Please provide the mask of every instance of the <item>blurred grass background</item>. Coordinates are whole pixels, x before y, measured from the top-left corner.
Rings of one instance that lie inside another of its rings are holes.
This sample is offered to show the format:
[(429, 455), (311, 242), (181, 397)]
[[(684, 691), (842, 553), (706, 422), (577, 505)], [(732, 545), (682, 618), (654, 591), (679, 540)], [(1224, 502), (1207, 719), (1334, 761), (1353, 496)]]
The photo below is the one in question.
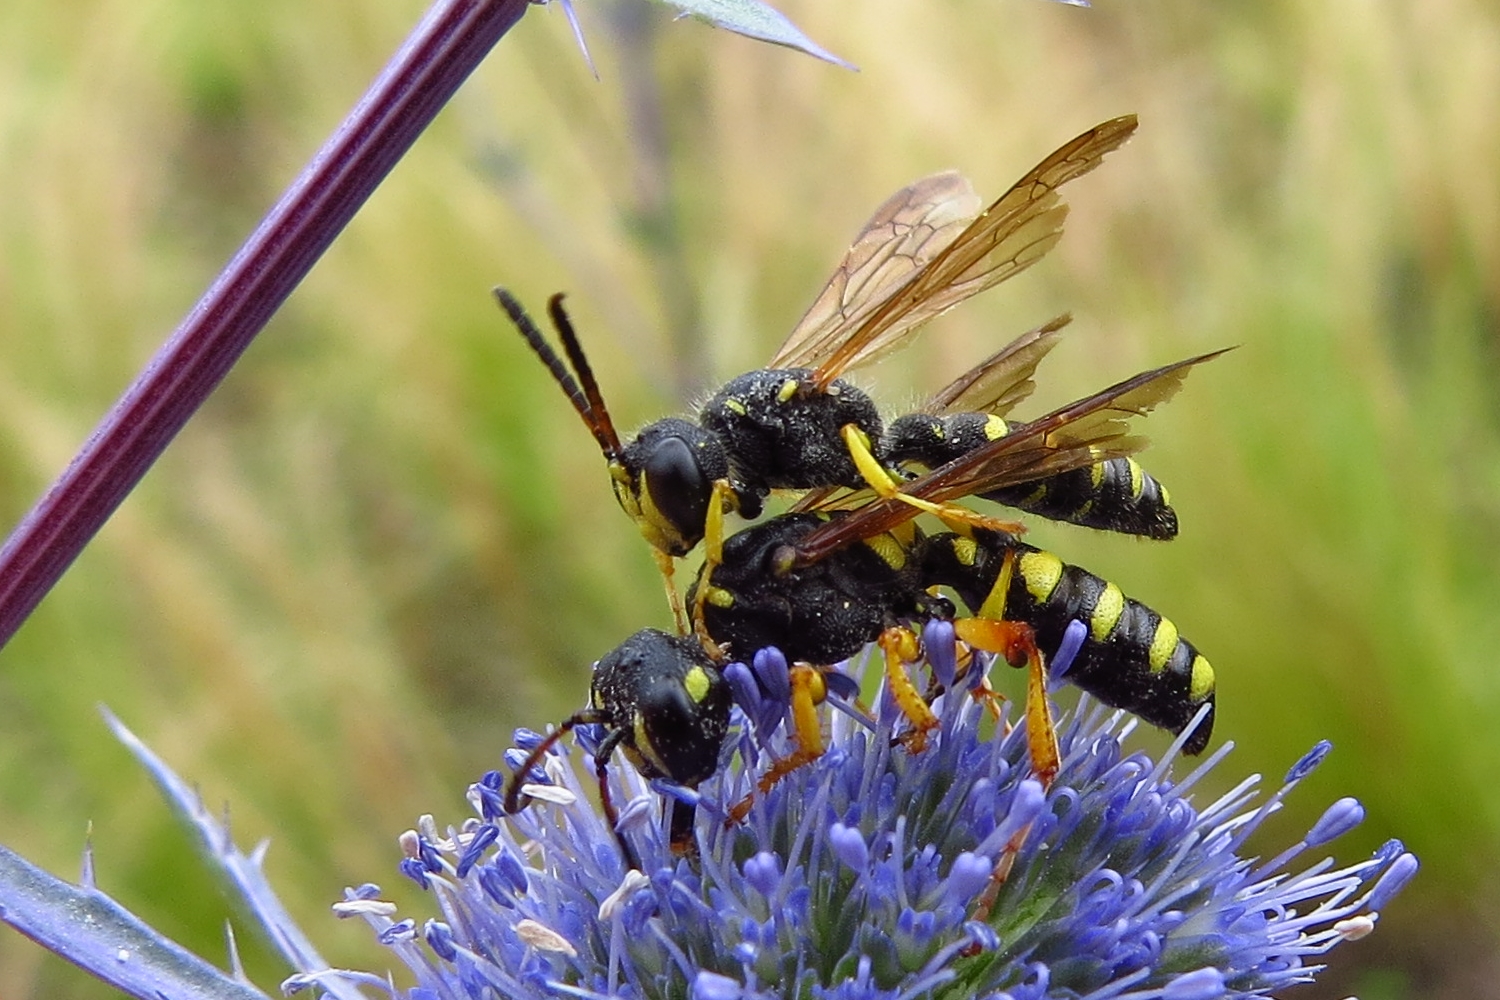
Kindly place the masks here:
[[(874, 205), (911, 178), (954, 165), (992, 197), (1063, 141), (1108, 116), (1138, 111), (1141, 134), (1069, 192), (1070, 232), (1048, 260), (1008, 286), (943, 317), (917, 346), (862, 378), (893, 408), (914, 400), (1017, 332), (1067, 308), (1077, 317), (1027, 413), (1186, 354), (1239, 343), (1150, 421), (1149, 467), (1171, 486), (1185, 530), (1169, 547), (1038, 525), (1034, 536), (1169, 614), (1220, 669), (1221, 734), (1240, 743), (1223, 774), (1280, 773), (1319, 737), (1339, 750), (1292, 802), (1277, 832), (1291, 839), (1338, 795), (1361, 797), (1370, 819), (1335, 850), (1348, 861), (1398, 835), (1423, 857), (1424, 872), (1369, 940), (1340, 949), (1317, 997), (1496, 997), (1500, 815), (1500, 613), (1500, 8), (1477, 0), (1208, 4), (1185, 0), (1105, 0), (1093, 11), (1023, 0), (783, 0), (781, 7), (818, 41), (862, 67), (857, 75), (684, 21), (650, 4), (580, 0), (601, 83), (583, 65), (559, 9), (538, 9), (511, 34), (360, 215), (202, 412), (0, 657), (0, 842), (70, 876), (91, 826), (102, 887), (201, 953), (221, 961), (224, 904), (145, 779), (103, 730), (94, 705), (106, 702), (215, 803), (228, 802), (241, 843), (272, 837), (271, 877), (336, 966), (386, 967), (363, 927), (336, 925), (326, 908), (346, 884), (377, 880), (411, 912), (427, 907), (396, 875), (396, 834), (423, 812), (459, 817), (465, 783), (496, 763), (512, 727), (558, 719), (583, 702), (590, 662), (639, 626), (668, 622), (650, 556), (611, 498), (592, 440), (492, 304), (489, 287), (504, 282), (534, 308), (563, 288), (622, 428), (636, 427), (769, 356)], [(410, 29), (420, 2), (14, 1), (0, 6), (0, 525), (18, 520)], [(0, 934), (0, 997), (97, 997), (111, 992), (12, 933)], [(269, 990), (283, 972), (243, 934), (252, 974)]]

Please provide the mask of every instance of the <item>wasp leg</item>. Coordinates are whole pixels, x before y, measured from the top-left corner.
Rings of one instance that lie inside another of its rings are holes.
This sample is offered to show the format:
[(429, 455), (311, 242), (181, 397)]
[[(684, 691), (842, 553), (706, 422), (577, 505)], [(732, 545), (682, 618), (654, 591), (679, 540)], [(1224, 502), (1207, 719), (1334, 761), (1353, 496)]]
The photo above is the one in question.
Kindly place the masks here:
[(1020, 623), (971, 618), (955, 621), (955, 628), (960, 638), (977, 648), (999, 654), (1014, 666), (1029, 668), (1026, 706), (1027, 736), (1034, 771), (1045, 787), (1049, 787), (1060, 766), (1060, 753), (1046, 687), (1046, 671), (1043, 656), (1037, 648), (1031, 626)]
[(1022, 523), (986, 516), (956, 504), (927, 501), (900, 491), (901, 484), (879, 461), (871, 450), (869, 438), (856, 424), (848, 424), (841, 428), (841, 434), (857, 469), (869, 487), (882, 499), (894, 498), (939, 518), (952, 529), (960, 530), (965, 526), (980, 527), (1016, 535), (1024, 533), (1025, 527)]
[[(1014, 866), (1015, 860), (1031, 831), (1033, 824), (1027, 823), (1011, 837), (1005, 846), (990, 876), (988, 884), (976, 902), (970, 919), (981, 922), (987, 923), (999, 893)], [(972, 945), (959, 953), (965, 957), (972, 957), (980, 952), (978, 945)]]
[(606, 821), (621, 850), (627, 870), (643, 871), (639, 859), (619, 828), (619, 816), (608, 785), (608, 761), (613, 752), (630, 734), (629, 730), (622, 728), (611, 731), (600, 743), (594, 755), (595, 770), (599, 786), (601, 805)]
[[(712, 579), (713, 571), (723, 563), (724, 509), (734, 503), (734, 493), (732, 485), (725, 479), (715, 480), (705, 520), (703, 536), (704, 562), (699, 574), (699, 579), (704, 585), (699, 586), (693, 605), (691, 618), (693, 631), (710, 657), (717, 660), (722, 654), (722, 649), (707, 632), (703, 611), (710, 588), (705, 584)], [(687, 633), (679, 619), (681, 634)]]
[(826, 697), (827, 687), (821, 672), (813, 666), (798, 664), (791, 668), (791, 722), (795, 732), (798, 746), (793, 753), (775, 762), (758, 783), (761, 793), (767, 793), (785, 776), (819, 758), (826, 751), (816, 708)]
[(972, 646), (1001, 655), (1013, 666), (1026, 666), (1028, 670), (1026, 710), (1028, 743), (1035, 772), (1045, 787), (1049, 787), (1060, 766), (1060, 752), (1047, 691), (1045, 662), (1035, 642), (1033, 630), (1027, 624), (1004, 621), (1006, 602), (1014, 572), (1016, 549), (1008, 548), (995, 582), (978, 611), (978, 617), (955, 622), (955, 630), (959, 637)]
[(663, 551), (652, 546), (652, 551), (664, 583), (665, 590), (673, 616), (676, 630), (679, 635), (686, 635), (690, 633), (689, 620), (683, 600), (675, 584), (675, 558)]
[(938, 726), (938, 720), (925, 700), (912, 682), (906, 667), (917, 660), (920, 654), (918, 637), (912, 630), (896, 625), (886, 629), (878, 639), (885, 656), (887, 689), (898, 707), (911, 723), (911, 729), (898, 739), (912, 753), (921, 753), (926, 747), (927, 734)]
[[(970, 685), (970, 696), (985, 705), (994, 721), (999, 724), (1004, 721), (1003, 703), (1007, 700), (1003, 694), (993, 688), (985, 676)], [(956, 677), (960, 679), (967, 677), (969, 669), (979, 669), (973, 648), (966, 643), (959, 643)], [(1003, 731), (1008, 733), (1008, 727)]]
[(672, 854), (676, 857), (689, 859), (696, 867), (699, 853), (695, 832), (696, 807), (673, 798), (669, 829), (669, 842)]

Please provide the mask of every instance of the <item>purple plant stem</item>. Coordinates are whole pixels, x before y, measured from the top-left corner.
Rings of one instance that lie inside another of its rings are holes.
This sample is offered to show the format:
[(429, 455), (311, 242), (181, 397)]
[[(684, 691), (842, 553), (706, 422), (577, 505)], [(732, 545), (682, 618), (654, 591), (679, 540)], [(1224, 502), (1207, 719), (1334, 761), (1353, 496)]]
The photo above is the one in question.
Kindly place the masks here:
[(524, 14), (529, 0), (438, 0), (348, 117), (300, 175), (88, 439), (77, 456), (21, 522), (0, 550), (0, 646), (4, 645), (221, 380), (256, 335), (413, 142), (494, 45)]

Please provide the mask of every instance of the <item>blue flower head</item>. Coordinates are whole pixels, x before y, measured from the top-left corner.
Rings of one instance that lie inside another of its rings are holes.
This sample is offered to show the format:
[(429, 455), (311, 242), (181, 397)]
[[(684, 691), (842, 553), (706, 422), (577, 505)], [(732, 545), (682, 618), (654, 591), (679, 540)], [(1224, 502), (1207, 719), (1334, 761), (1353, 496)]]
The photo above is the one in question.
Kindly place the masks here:
[[(715, 775), (695, 790), (644, 780), (623, 764), (609, 769), (622, 827), (646, 871), (627, 871), (614, 837), (589, 799), (593, 761), (560, 745), (526, 789), (534, 804), (514, 818), (501, 814), (505, 776), (492, 771), (469, 789), (475, 816), (443, 832), (429, 816), (403, 838), (403, 872), (431, 891), (441, 915), (424, 921), (398, 920), (371, 885), (350, 891), (339, 911), (362, 914), (417, 978), (411, 999), (501, 997), (892, 1000), (921, 997), (1116, 1000), (1192, 1000), (1266, 995), (1312, 978), (1327, 950), (1371, 931), (1380, 909), (1415, 872), (1417, 861), (1395, 840), (1364, 861), (1340, 868), (1327, 859), (1295, 872), (1289, 862), (1359, 824), (1363, 810), (1352, 798), (1336, 802), (1302, 840), (1266, 863), (1241, 854), (1246, 839), (1328, 752), (1327, 743), (1314, 748), (1262, 802), (1253, 775), (1213, 802), (1196, 804), (1194, 788), (1230, 747), (1178, 778), (1175, 750), (1159, 761), (1125, 747), (1133, 722), (1087, 701), (1060, 727), (1062, 769), (1047, 788), (1031, 772), (1023, 727), (1011, 728), (961, 680), (933, 704), (939, 723), (918, 753), (899, 738), (905, 718), (877, 694), (869, 714), (854, 702), (854, 681), (831, 683), (827, 752), (762, 794), (756, 778), (792, 748), (777, 683), (787, 664), (768, 650), (753, 663), (726, 671), (740, 702)], [(660, 818), (671, 799), (696, 804), (699, 858), (673, 856)], [(952, 632), (928, 628), (925, 645), (939, 677), (955, 676)], [(535, 747), (538, 735), (522, 732), (517, 745)]]

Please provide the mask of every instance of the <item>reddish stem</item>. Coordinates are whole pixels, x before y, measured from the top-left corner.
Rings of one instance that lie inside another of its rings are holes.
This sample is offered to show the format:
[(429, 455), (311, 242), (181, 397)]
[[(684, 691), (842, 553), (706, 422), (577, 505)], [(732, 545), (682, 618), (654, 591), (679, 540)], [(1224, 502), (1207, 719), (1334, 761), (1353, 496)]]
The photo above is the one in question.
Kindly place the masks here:
[(438, 0), (338, 130), (317, 154), (96, 429), (68, 467), (21, 522), (0, 551), (0, 642), (3, 646), (221, 380), (256, 335), (430, 121), (494, 45), (524, 14), (529, 0)]

